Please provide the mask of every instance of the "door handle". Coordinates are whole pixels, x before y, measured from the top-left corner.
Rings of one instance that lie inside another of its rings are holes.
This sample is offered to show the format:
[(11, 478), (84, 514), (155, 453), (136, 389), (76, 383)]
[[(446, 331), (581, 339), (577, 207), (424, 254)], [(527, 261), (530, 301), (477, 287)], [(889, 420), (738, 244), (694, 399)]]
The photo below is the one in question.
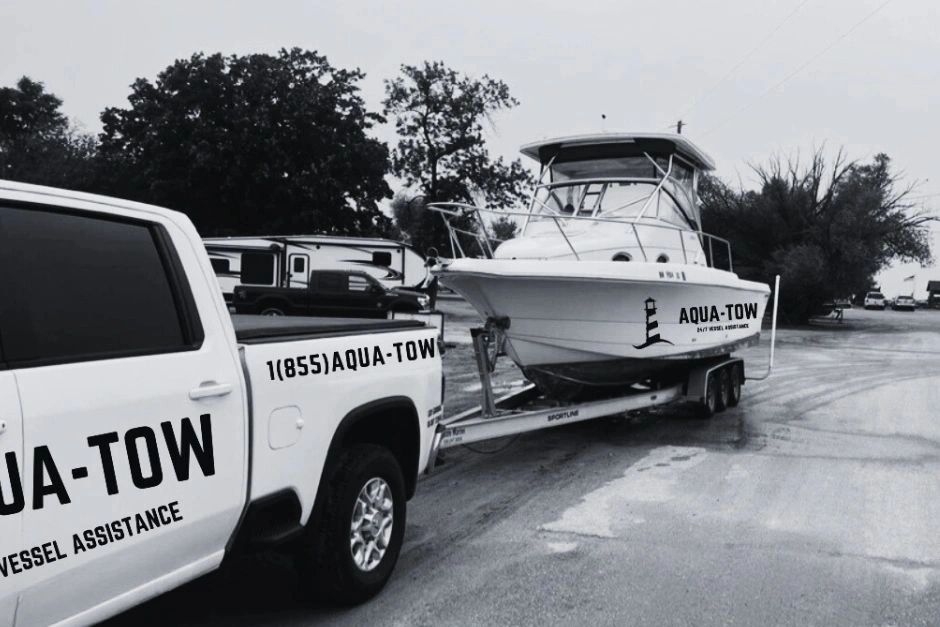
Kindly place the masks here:
[(189, 395), (190, 399), (197, 400), (206, 398), (224, 396), (230, 394), (233, 389), (232, 385), (227, 383), (219, 383), (212, 381), (202, 382), (197, 388), (190, 390)]
[(7, 424), (5, 420), (0, 420), (0, 435), (1, 435), (6, 432), (7, 428)]

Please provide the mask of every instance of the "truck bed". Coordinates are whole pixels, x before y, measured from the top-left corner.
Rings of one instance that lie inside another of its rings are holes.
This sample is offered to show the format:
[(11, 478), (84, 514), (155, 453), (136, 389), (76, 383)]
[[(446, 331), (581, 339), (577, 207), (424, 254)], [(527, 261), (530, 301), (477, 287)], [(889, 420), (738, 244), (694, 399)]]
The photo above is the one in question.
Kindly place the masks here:
[(394, 320), (386, 319), (337, 318), (315, 317), (280, 317), (249, 315), (231, 315), (238, 341), (251, 344), (318, 337), (330, 337), (346, 335), (357, 335), (386, 332), (427, 326), (419, 320), (398, 319)]

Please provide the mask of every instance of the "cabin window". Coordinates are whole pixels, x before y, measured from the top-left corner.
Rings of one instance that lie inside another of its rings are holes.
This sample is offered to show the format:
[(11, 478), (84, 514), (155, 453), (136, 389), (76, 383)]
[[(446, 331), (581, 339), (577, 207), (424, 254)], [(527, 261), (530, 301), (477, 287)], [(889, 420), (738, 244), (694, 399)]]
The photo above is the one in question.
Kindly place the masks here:
[(390, 252), (372, 252), (372, 264), (378, 266), (382, 266), (387, 267), (391, 265), (392, 261), (392, 256)]
[(210, 261), (213, 269), (216, 274), (222, 274), (230, 272), (230, 259), (215, 258), (211, 258)]
[(275, 282), (275, 264), (274, 255), (269, 253), (244, 253), (241, 258), (241, 284), (266, 285), (273, 285)]
[(675, 180), (680, 184), (685, 186), (691, 188), (693, 184), (694, 172), (692, 168), (677, 158), (673, 159), (673, 166), (670, 178)]
[(293, 273), (303, 273), (305, 270), (306, 261), (305, 257), (299, 255), (294, 257), (293, 262)]

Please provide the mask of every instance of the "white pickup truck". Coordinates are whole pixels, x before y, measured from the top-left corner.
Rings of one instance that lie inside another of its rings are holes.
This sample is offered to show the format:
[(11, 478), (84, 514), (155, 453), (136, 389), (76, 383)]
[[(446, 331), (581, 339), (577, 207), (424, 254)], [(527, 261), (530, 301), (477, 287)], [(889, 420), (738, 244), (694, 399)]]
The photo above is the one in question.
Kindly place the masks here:
[(262, 319), (230, 317), (201, 239), (188, 219), (179, 213), (110, 198), (0, 181), (0, 625), (88, 624), (103, 619), (216, 568), (234, 551), (281, 544), (294, 550), (309, 593), (348, 603), (365, 600), (383, 588), (398, 558), (405, 526), (405, 507), (428, 460), (443, 393), (440, 353), (435, 330), (410, 320)]

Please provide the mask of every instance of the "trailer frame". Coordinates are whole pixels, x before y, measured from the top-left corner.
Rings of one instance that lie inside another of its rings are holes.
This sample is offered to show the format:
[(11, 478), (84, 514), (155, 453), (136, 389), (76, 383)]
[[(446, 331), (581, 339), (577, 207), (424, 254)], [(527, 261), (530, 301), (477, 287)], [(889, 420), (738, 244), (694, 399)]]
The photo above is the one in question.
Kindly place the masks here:
[(579, 402), (567, 402), (550, 399), (540, 394), (535, 385), (529, 384), (522, 389), (497, 398), (493, 390), (491, 377), (499, 357), (503, 355), (504, 331), (509, 326), (506, 319), (489, 319), (484, 326), (470, 329), (481, 387), (481, 405), (440, 420), (432, 440), (429, 455), (428, 474), (436, 464), (440, 451), (448, 448), (604, 417), (622, 415), (682, 401), (697, 403), (703, 415), (709, 416), (716, 411), (714, 404), (709, 409), (708, 400), (709, 386), (724, 368), (742, 384), (745, 380), (743, 358), (724, 355), (691, 362), (684, 380), (665, 385), (637, 385), (612, 397)]

